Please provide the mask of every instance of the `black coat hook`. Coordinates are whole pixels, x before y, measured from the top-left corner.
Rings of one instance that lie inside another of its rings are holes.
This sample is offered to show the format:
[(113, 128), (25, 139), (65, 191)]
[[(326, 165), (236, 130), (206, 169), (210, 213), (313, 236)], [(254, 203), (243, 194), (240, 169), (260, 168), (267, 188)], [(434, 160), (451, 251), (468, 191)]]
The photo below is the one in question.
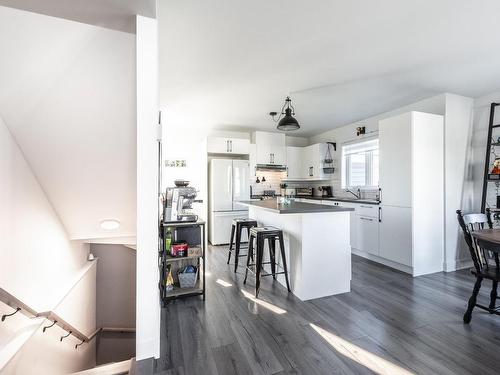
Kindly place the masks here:
[(75, 345), (75, 349), (79, 348), (77, 347), (80, 346), (85, 342), (84, 338), (80, 343)]
[(44, 334), (46, 330), (54, 326), (57, 322), (57, 320), (55, 320), (51, 325), (43, 327), (43, 332)]
[(66, 338), (72, 334), (72, 331), (68, 331), (70, 332), (66, 335), (60, 337), (60, 341), (62, 342), (64, 338)]
[(1, 320), (2, 322), (5, 321), (6, 318), (14, 315), (19, 311), (22, 309), (18, 307), (14, 312), (10, 314), (6, 314), (2, 315)]

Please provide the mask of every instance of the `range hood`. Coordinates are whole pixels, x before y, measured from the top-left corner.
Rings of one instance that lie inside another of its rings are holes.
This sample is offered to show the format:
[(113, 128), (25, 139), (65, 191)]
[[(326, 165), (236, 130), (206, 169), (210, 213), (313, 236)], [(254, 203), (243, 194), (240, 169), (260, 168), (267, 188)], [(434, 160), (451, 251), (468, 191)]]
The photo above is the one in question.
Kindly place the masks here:
[(257, 164), (255, 168), (258, 171), (286, 171), (287, 169), (287, 167), (283, 165), (267, 164)]

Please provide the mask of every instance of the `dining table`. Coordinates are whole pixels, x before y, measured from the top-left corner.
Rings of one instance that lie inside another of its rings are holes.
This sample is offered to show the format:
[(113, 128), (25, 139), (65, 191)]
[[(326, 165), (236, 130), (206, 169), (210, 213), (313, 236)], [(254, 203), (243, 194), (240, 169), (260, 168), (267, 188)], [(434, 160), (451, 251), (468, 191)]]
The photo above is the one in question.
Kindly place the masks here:
[(483, 229), (474, 231), (471, 233), (476, 242), (479, 247), (496, 253), (500, 253), (500, 228), (495, 228), (493, 229)]

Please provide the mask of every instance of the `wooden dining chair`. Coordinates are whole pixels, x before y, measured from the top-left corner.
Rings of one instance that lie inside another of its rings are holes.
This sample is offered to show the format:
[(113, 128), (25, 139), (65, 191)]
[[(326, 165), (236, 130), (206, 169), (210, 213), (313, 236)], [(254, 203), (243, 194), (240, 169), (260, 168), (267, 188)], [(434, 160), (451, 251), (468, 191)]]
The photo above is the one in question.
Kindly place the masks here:
[[(497, 294), (497, 287), (500, 280), (500, 270), (498, 253), (489, 251), (486, 249), (480, 248), (471, 233), (477, 230), (489, 228), (492, 229), (491, 211), (487, 209), (485, 214), (462, 214), (461, 210), (456, 211), (458, 220), (463, 232), (465, 240), (468, 246), (474, 266), (470, 273), (475, 274), (476, 280), (472, 295), (469, 300), (467, 309), (463, 317), (464, 324), (470, 323), (474, 306), (486, 310), (492, 314), (497, 312), (496, 304)], [(490, 295), (490, 303), (488, 307), (477, 303), (477, 297), (480, 290), (483, 279), (492, 280), (492, 289)]]

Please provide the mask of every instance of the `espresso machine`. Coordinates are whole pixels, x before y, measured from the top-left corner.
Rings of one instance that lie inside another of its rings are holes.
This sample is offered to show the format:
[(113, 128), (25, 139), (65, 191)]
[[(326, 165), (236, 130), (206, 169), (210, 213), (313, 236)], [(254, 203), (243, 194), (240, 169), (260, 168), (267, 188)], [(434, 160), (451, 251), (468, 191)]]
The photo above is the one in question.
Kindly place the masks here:
[(167, 188), (164, 200), (164, 206), (163, 221), (167, 223), (183, 221), (184, 222), (196, 222), (198, 219), (198, 215), (194, 214), (192, 210), (192, 206), (194, 202), (201, 202), (200, 200), (196, 200), (197, 192), (196, 188), (184, 186), (186, 187), (171, 187)]

